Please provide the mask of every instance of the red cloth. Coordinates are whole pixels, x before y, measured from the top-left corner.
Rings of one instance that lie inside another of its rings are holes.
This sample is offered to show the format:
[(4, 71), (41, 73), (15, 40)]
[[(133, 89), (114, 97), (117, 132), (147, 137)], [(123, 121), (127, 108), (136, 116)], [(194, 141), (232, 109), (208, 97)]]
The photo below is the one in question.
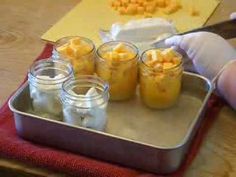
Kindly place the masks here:
[[(71, 175), (77, 176), (102, 177), (160, 177), (164, 175), (155, 175), (119, 166), (115, 164), (111, 164), (83, 156), (56, 149), (36, 144), (22, 139), (17, 135), (14, 123), (13, 115), (8, 106), (6, 102), (0, 110), (0, 156), (9, 158), (16, 159), (25, 163), (31, 164)], [(223, 101), (217, 97), (213, 96), (208, 106), (207, 112), (203, 122), (196, 135), (192, 144), (187, 157), (184, 163), (180, 169), (176, 172), (170, 175), (166, 175), (169, 177), (178, 177), (183, 176), (185, 171), (191, 163), (198, 151), (202, 141), (213, 122), (216, 116), (223, 104)], [(50, 56), (52, 51), (52, 45), (47, 44), (43, 52), (38, 58), (46, 58)]]

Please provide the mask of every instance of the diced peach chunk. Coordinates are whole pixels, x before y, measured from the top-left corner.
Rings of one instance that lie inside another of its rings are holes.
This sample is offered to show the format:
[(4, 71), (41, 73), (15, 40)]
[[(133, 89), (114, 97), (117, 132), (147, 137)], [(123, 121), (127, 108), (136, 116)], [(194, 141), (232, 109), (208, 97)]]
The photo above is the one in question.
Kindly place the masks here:
[(79, 38), (75, 38), (70, 40), (70, 45), (73, 46), (77, 46), (81, 44), (81, 39)]
[(127, 60), (131, 59), (136, 55), (130, 51), (129, 50), (123, 43), (120, 43), (116, 45), (111, 51), (103, 53), (103, 58), (116, 61), (121, 60)]
[(125, 47), (123, 43), (120, 43), (116, 45), (113, 49), (113, 51), (118, 52), (118, 53), (125, 52), (126, 51)]

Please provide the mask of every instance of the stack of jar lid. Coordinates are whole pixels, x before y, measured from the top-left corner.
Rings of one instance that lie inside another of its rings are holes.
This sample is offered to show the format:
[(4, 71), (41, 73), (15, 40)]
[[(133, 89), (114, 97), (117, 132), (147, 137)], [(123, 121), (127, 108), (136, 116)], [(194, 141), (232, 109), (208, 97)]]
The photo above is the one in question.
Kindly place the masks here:
[(92, 41), (83, 37), (66, 37), (57, 41), (54, 48), (52, 59), (41, 60), (33, 64), (30, 70), (29, 75), (30, 95), (32, 99), (32, 106), (35, 113), (48, 118), (64, 121), (71, 124), (98, 130), (104, 130), (107, 118), (106, 111), (108, 100), (113, 101), (124, 101), (130, 99), (136, 95), (136, 88), (139, 82), (139, 91), (141, 99), (147, 107), (161, 109), (170, 107), (175, 104), (180, 92), (181, 87), (182, 67), (182, 56), (171, 48), (163, 49), (151, 49), (144, 51), (140, 58), (137, 47), (131, 43), (123, 41), (112, 41), (102, 44), (96, 49)]

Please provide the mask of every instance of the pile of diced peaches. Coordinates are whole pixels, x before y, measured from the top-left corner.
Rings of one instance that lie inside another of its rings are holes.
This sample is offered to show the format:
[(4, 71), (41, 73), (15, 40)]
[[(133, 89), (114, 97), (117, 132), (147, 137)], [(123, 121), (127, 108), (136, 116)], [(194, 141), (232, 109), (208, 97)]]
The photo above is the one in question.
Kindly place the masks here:
[[(87, 75), (96, 74), (101, 78), (109, 83), (110, 89), (110, 100), (116, 101), (125, 100), (133, 97), (136, 93), (136, 87), (138, 83), (138, 78), (139, 78), (140, 92), (141, 99), (146, 106), (153, 108), (166, 108), (172, 106), (176, 101), (179, 95), (181, 86), (182, 66), (182, 60), (181, 55), (176, 52), (171, 48), (163, 49), (152, 49), (145, 51), (142, 55), (140, 60), (139, 58), (138, 49), (133, 44), (126, 42), (113, 41), (105, 43), (99, 46), (94, 56), (94, 45), (89, 43), (80, 37), (70, 39), (65, 43), (56, 48), (56, 51), (72, 64), (77, 75)], [(139, 72), (139, 77), (138, 76), (138, 70)]]
[(111, 2), (111, 6), (114, 10), (118, 11), (120, 15), (151, 15), (160, 10), (164, 13), (166, 14), (170, 14), (174, 13), (180, 9), (182, 8), (181, 4), (179, 0), (112, 0)]
[[(146, 17), (150, 17), (154, 16), (156, 12), (160, 12), (166, 14), (166, 15), (170, 15), (177, 12), (181, 9), (182, 9), (182, 5), (180, 0), (110, 0), (110, 6), (111, 8), (119, 13), (119, 15), (127, 15), (132, 16), (139, 15)], [(193, 5), (189, 7), (188, 6), (191, 17), (192, 16), (198, 16), (200, 15), (199, 10), (197, 10)]]

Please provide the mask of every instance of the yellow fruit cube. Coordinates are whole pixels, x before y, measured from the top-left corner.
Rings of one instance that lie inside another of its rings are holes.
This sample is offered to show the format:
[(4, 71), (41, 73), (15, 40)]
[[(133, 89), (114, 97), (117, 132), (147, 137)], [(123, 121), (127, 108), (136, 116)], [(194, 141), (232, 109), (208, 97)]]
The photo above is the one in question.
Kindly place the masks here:
[(164, 0), (156, 0), (156, 3), (157, 7), (166, 7), (166, 1)]
[(177, 12), (180, 7), (181, 9), (181, 6), (179, 2), (175, 1), (173, 2), (172, 2), (169, 4), (168, 5), (164, 10), (163, 12), (167, 14), (171, 14), (176, 12), (176, 10)]
[(199, 14), (200, 14), (198, 10), (195, 9), (195, 7), (191, 7), (190, 12), (191, 16), (199, 16)]
[(75, 56), (78, 57), (83, 56), (85, 54), (85, 50), (83, 46), (78, 46), (78, 47), (74, 49), (75, 53)]
[(164, 70), (172, 68), (175, 66), (173, 63), (169, 62), (165, 62), (164, 64), (163, 62), (163, 68)]
[(178, 57), (174, 57), (172, 60), (172, 61), (175, 65), (179, 65), (181, 63), (181, 59)]
[(157, 56), (156, 50), (151, 50), (150, 53), (151, 51), (152, 60), (157, 60), (158, 59)]
[(163, 62), (164, 60), (164, 58), (161, 51), (159, 50), (157, 50), (156, 53), (157, 53), (157, 57), (159, 62)]
[(127, 53), (120, 53), (118, 54), (120, 59), (122, 60), (126, 60), (125, 59), (129, 58), (129, 54)]
[(128, 55), (127, 60), (132, 59), (135, 57), (135, 54), (131, 52), (128, 52)]
[(175, 57), (175, 53), (173, 49), (172, 48), (168, 48), (168, 49), (163, 50), (161, 53), (165, 62), (170, 62), (172, 59), (173, 58)]
[(144, 18), (152, 18), (152, 14), (150, 13), (145, 12), (144, 14)]
[(57, 48), (58, 53), (59, 52), (63, 55), (67, 55), (67, 50), (68, 44), (65, 44)]
[(147, 6), (146, 7), (146, 12), (150, 13), (154, 13), (156, 9), (155, 6), (149, 5)]
[(66, 55), (70, 57), (75, 57), (75, 50), (69, 46), (66, 48)]
[(137, 3), (141, 6), (143, 6), (144, 2), (144, 0), (137, 0)]
[(71, 46), (75, 47), (81, 44), (81, 39), (79, 38), (74, 38), (72, 39), (71, 39), (69, 43), (70, 43)]
[(135, 57), (135, 54), (130, 51), (125, 47), (123, 43), (120, 43), (116, 45), (112, 50), (113, 51), (108, 52), (104, 52), (103, 56), (102, 57), (106, 59), (108, 59), (115, 62), (118, 61), (122, 60), (123, 61), (131, 59)]
[(122, 0), (120, 1), (123, 6), (127, 6), (129, 4), (129, 0)]
[(113, 7), (117, 7), (121, 6), (121, 2), (119, 1), (114, 1), (113, 6)]
[(129, 4), (127, 7), (127, 14), (132, 15), (136, 14), (137, 10), (137, 6), (133, 4)]
[(152, 60), (152, 55), (151, 51), (152, 50), (146, 52), (146, 60)]
[(127, 12), (126, 8), (124, 7), (119, 7), (118, 10), (119, 14), (122, 15), (126, 14)]
[(119, 59), (119, 53), (114, 51), (113, 51), (111, 56), (113, 61), (118, 61)]
[(137, 3), (137, 0), (130, 0), (130, 2), (134, 4)]
[(137, 9), (137, 13), (139, 14), (143, 14), (145, 10), (144, 7), (140, 6), (138, 6)]
[(154, 70), (160, 72), (164, 69), (165, 69), (163, 65), (159, 63), (157, 63), (153, 68)]
[(157, 66), (158, 60), (149, 60), (145, 62), (147, 66), (152, 67), (154, 67), (156, 64)]
[(122, 53), (126, 51), (126, 49), (123, 43), (120, 43), (116, 45), (113, 49), (113, 51), (120, 53)]

